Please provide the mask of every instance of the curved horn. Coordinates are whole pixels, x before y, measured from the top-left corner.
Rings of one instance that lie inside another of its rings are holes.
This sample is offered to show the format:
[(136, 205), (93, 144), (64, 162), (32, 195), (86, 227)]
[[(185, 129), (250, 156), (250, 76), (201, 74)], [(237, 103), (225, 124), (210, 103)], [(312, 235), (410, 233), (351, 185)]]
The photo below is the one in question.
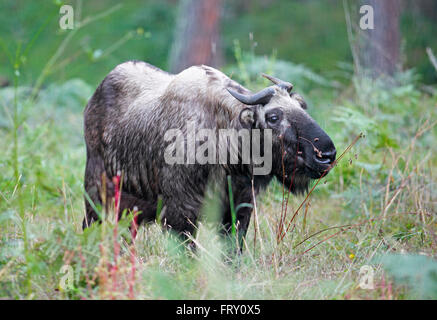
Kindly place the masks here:
[(227, 87), (227, 91), (234, 97), (241, 102), (247, 105), (255, 105), (259, 104), (263, 105), (267, 104), (275, 93), (275, 89), (272, 87), (268, 87), (254, 94), (248, 95), (241, 94)]
[(293, 84), (292, 84), (289, 82), (284, 81), (269, 75), (262, 73), (262, 76), (269, 80), (283, 89), (285, 89), (289, 94), (293, 88)]

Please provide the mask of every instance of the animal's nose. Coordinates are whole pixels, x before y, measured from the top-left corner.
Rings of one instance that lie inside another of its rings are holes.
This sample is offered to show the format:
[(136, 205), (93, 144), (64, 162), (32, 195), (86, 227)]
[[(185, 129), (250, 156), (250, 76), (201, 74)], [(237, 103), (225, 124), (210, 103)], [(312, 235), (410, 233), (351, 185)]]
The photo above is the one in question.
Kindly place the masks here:
[(332, 150), (326, 152), (322, 152), (315, 155), (315, 159), (318, 163), (326, 165), (330, 164), (335, 161), (336, 157), (336, 149), (332, 149)]

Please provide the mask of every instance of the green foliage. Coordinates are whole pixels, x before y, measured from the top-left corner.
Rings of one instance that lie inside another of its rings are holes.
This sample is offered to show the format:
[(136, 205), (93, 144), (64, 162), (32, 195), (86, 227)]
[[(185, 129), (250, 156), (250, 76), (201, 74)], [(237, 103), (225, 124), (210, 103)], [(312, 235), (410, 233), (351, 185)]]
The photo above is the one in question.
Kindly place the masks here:
[[(348, 41), (342, 1), (331, 3), (319, 0), (294, 2), (287, 0), (266, 1), (262, 0), (246, 1), (228, 1), (224, 1), (222, 28), (222, 46), (224, 50), (225, 61), (228, 65), (234, 63), (234, 40), (239, 40), (244, 51), (256, 46), (259, 56), (270, 55), (275, 49), (277, 59), (310, 69), (326, 78), (347, 83), (352, 58)], [(94, 88), (113, 67), (123, 61), (134, 59), (144, 60), (164, 69), (168, 69), (168, 56), (173, 38), (178, 2), (167, 0), (163, 1), (153, 0), (144, 1), (134, 0), (122, 3), (120, 8), (107, 17), (78, 32), (72, 39), (55, 68), (56, 72), (50, 74), (49, 79), (53, 81), (64, 81), (74, 78), (82, 78)], [(45, 1), (41, 3), (20, 0), (0, 2), (0, 18), (3, 23), (0, 27), (0, 76), (12, 81), (14, 71), (9, 66), (18, 45), (29, 43), (36, 35), (39, 41), (33, 41), (32, 48), (20, 59), (27, 72), (22, 75), (21, 84), (33, 83), (47, 61), (40, 57), (50, 57), (70, 31), (59, 30), (59, 8), (62, 1)], [(401, 18), (401, 30), (405, 43), (403, 48), (407, 67), (414, 67), (428, 84), (436, 79), (436, 74), (430, 64), (424, 48), (428, 46), (436, 50), (436, 41), (432, 32), (434, 22), (429, 12), (406, 8)], [(78, 19), (95, 15), (120, 4), (117, 0), (77, 1), (72, 3)]]
[(319, 1), (295, 2), (293, 1), (282, 0), (269, 3), (262, 1), (252, 1), (244, 7), (240, 1), (227, 1), (228, 9), (228, 14), (225, 18), (224, 29), (224, 40), (227, 58), (233, 58), (233, 39), (241, 40), (241, 46), (247, 50), (253, 46), (254, 42), (248, 37), (251, 33), (256, 42), (258, 54), (263, 55), (270, 55), (273, 49), (277, 50), (277, 57), (281, 60), (290, 61), (296, 64), (302, 64), (314, 70), (318, 73), (337, 70), (336, 65), (338, 61), (351, 61), (350, 49), (347, 40), (346, 26), (344, 22), (342, 2), (330, 3)]
[[(55, 106), (54, 112), (59, 111), (59, 108), (67, 108), (73, 112), (81, 112), (86, 104), (93, 93), (92, 87), (86, 83), (81, 79), (77, 78), (75, 79), (71, 79), (61, 84), (52, 83), (44, 90), (39, 94), (42, 94), (40, 101), (44, 101), (44, 103)], [(62, 117), (64, 112), (61, 112)]]
[(392, 254), (382, 257), (380, 261), (389, 274), (394, 278), (395, 283), (401, 285), (405, 285), (411, 290), (411, 298), (420, 299), (437, 299), (437, 261), (429, 257), (422, 255), (398, 255)]
[[(48, 60), (70, 34), (75, 32), (51, 71), (47, 75), (50, 81), (64, 81), (74, 78), (81, 78), (95, 87), (111, 69), (121, 62), (134, 59), (147, 61), (163, 68), (167, 68), (167, 53), (170, 48), (173, 35), (173, 29), (169, 27), (175, 17), (176, 3), (167, 1), (149, 0), (146, 5), (140, 1), (132, 1), (120, 4), (119, 1), (109, 0), (105, 1), (82, 1), (80, 7), (78, 2), (72, 4), (75, 10), (75, 30), (60, 30), (59, 25), (59, 15), (60, 2), (45, 1), (41, 3), (24, 1), (4, 2), (0, 3), (0, 16), (2, 23), (0, 29), (0, 75), (12, 81), (13, 71), (10, 67), (10, 57), (14, 56), (16, 48), (21, 45), (32, 43), (32, 49), (19, 59), (26, 72), (22, 74), (20, 81), (22, 84), (34, 82), (41, 73)], [(108, 15), (84, 28), (78, 31), (80, 20), (99, 15), (112, 8), (116, 9)]]
[[(435, 298), (435, 258), (436, 208), (435, 156), (437, 131), (435, 127), (437, 95), (424, 92), (417, 73), (411, 70), (398, 74), (392, 84), (351, 77), (351, 63), (345, 52), (338, 8), (316, 1), (298, 5), (288, 1), (281, 13), (256, 1), (252, 8), (239, 9), (243, 14), (237, 24), (226, 23), (224, 29), (235, 28), (224, 36), (229, 61), (237, 61), (224, 70), (253, 90), (270, 84), (258, 75), (263, 72), (294, 82), (296, 92), (303, 93), (309, 105), (308, 112), (332, 138), (340, 156), (361, 132), (365, 134), (342, 158), (328, 176), (321, 181), (303, 206), (304, 197), (290, 195), (277, 180), (255, 202), (253, 219), (240, 256), (234, 256), (217, 232), (218, 212), (217, 190), (207, 191), (210, 197), (204, 206), (205, 217), (192, 239), (198, 248), (193, 252), (171, 233), (165, 232), (156, 224), (141, 227), (133, 245), (128, 228), (133, 221), (130, 214), (116, 224), (110, 211), (103, 223), (81, 231), (84, 208), (83, 176), (85, 161), (85, 148), (83, 138), (83, 109), (97, 84), (116, 63), (133, 58), (143, 59), (165, 68), (172, 31), (168, 27), (174, 16), (175, 2), (151, 1), (146, 5), (130, 2), (92, 26), (79, 31), (68, 44), (68, 49), (77, 48), (79, 58), (70, 60), (70, 53), (45, 68), (67, 33), (52, 34), (56, 28), (57, 6), (50, 3), (25, 5), (20, 1), (1, 4), (0, 16), (5, 19), (0, 31), (2, 50), (0, 72), (14, 79), (15, 87), (0, 88), (0, 298), (23, 299), (129, 299), (283, 299), (406, 298), (402, 285), (408, 287), (412, 297)], [(375, 289), (368, 291), (358, 288), (360, 266), (369, 264), (375, 268)], [(372, 257), (381, 254), (383, 266), (401, 286), (389, 293), (383, 285), (382, 270)], [(74, 285), (69, 291), (61, 287), (64, 265), (73, 267)], [(109, 4), (98, 1), (84, 4), (84, 14), (104, 12)], [(295, 219), (281, 242), (276, 241), (281, 214), (287, 224), (295, 213)], [(20, 10), (19, 27), (10, 31), (12, 11)], [(336, 21), (328, 34), (316, 31), (331, 18)], [(407, 256), (383, 256), (392, 251), (407, 251)], [(44, 27), (39, 26), (45, 13), (51, 13)], [(296, 24), (282, 28), (295, 14)], [(304, 15), (308, 7), (319, 13), (312, 16)], [(271, 34), (280, 35), (280, 46)], [(326, 13), (324, 20), (317, 18), (321, 11)], [(249, 30), (256, 32), (245, 42)], [(13, 39), (19, 39), (19, 51)], [(327, 72), (332, 67), (338, 74)]]
[[(229, 68), (229, 72), (235, 75), (235, 79), (244, 83), (258, 82), (261, 73), (273, 74), (280, 79), (289, 79), (300, 92), (305, 93), (310, 91), (315, 88), (326, 87), (330, 88), (335, 86), (336, 82), (330, 82), (325, 78), (315, 73), (308, 68), (302, 65), (298, 65), (291, 62), (280, 60), (270, 59), (263, 57), (248, 54), (241, 57), (241, 62), (239, 60), (239, 68), (231, 67)], [(245, 65), (247, 70), (241, 70), (241, 63)]]
[[(416, 196), (414, 184), (410, 193), (401, 194), (399, 209), (389, 209), (386, 224), (377, 221), (362, 225), (362, 229), (352, 229), (328, 240), (322, 240), (338, 230), (320, 232), (325, 228), (367, 219), (378, 219), (383, 209), (380, 204), (392, 161), (381, 161), (388, 147), (376, 148), (380, 130), (386, 130), (399, 146), (394, 152), (402, 152), (419, 125), (421, 116), (437, 99), (408, 90), (401, 95), (394, 89), (379, 111), (370, 116), (366, 105), (355, 99), (343, 99), (325, 123), (340, 151), (346, 147), (355, 132), (367, 132), (367, 138), (355, 147), (328, 176), (327, 183), (318, 186), (310, 202), (298, 215), (295, 225), (280, 244), (276, 243), (275, 233), (283, 201), (283, 188), (277, 181), (257, 200), (258, 228), (250, 227), (243, 253), (239, 258), (231, 256), (227, 243), (223, 243), (217, 233), (217, 219), (207, 217), (216, 215), (217, 205), (212, 201), (205, 205), (207, 219), (200, 225), (193, 240), (198, 246), (194, 255), (171, 234), (163, 232), (158, 225), (141, 227), (135, 244), (136, 278), (134, 289), (135, 297), (141, 299), (206, 299), (267, 299), (371, 297), (378, 298), (383, 294), (376, 289), (370, 293), (355, 290), (360, 265), (367, 264), (375, 252), (382, 253), (390, 247), (405, 248), (413, 253), (419, 248), (428, 252), (432, 244), (424, 229), (434, 228), (435, 220), (425, 218), (426, 225), (419, 216), (401, 214), (417, 209), (411, 199)], [(0, 154), (0, 164), (4, 170), (0, 182), (0, 297), (61, 299), (128, 298), (131, 269), (130, 253), (129, 216), (120, 222), (116, 242), (121, 245), (117, 276), (118, 289), (114, 291), (109, 269), (104, 267), (114, 262), (114, 223), (109, 221), (80, 232), (83, 215), (83, 175), (85, 156), (82, 133), (82, 108), (93, 90), (82, 81), (76, 79), (59, 84), (53, 83), (39, 92), (37, 99), (30, 105), (23, 104), (30, 91), (23, 86), (17, 89), (19, 111), (23, 124), (19, 130), (19, 164), (22, 187), (17, 192), (10, 163), (11, 151), (11, 128), (8, 121), (1, 131), (0, 147), (6, 152)], [(387, 128), (383, 129), (379, 123), (393, 112), (391, 101), (403, 102), (403, 106), (415, 105), (417, 109), (404, 120), (415, 124), (415, 128), (399, 127), (399, 122), (385, 121)], [(401, 168), (410, 170), (422, 157), (419, 153), (434, 150), (429, 138), (436, 135), (429, 131), (416, 142), (418, 153), (407, 167), (404, 161)], [(60, 289), (61, 269), (66, 264), (72, 266), (74, 274), (74, 287), (70, 290)], [(8, 114), (15, 94), (9, 87), (0, 90), (4, 116)], [(427, 195), (433, 182), (425, 176), (426, 168), (419, 166), (418, 176), (424, 188), (420, 194)], [(393, 195), (406, 175), (394, 172), (389, 195)], [(289, 197), (287, 221), (303, 199), (299, 197)], [(322, 101), (310, 107), (323, 113), (328, 106)], [(434, 210), (431, 203), (421, 202), (427, 210)], [(308, 94), (310, 99), (321, 90), (313, 89)], [(24, 209), (20, 215), (19, 201)], [(401, 133), (410, 139), (400, 139)]]
[[(363, 210), (369, 215), (369, 210), (373, 209), (381, 197), (381, 190), (386, 190), (387, 180), (390, 174), (394, 182), (391, 187), (399, 186), (415, 165), (420, 166), (419, 161), (435, 152), (435, 145), (430, 141), (435, 133), (435, 127), (431, 126), (428, 130), (421, 132), (426, 125), (432, 123), (436, 110), (432, 106), (435, 102), (435, 97), (422, 95), (418, 89), (418, 76), (412, 69), (396, 75), (394, 84), (389, 85), (381, 80), (373, 80), (362, 78), (353, 78), (353, 87), (355, 94), (350, 98), (343, 100), (343, 104), (335, 107), (327, 131), (332, 132), (338, 150), (344, 150), (353, 137), (362, 131), (366, 137), (356, 145), (350, 155), (346, 155), (344, 162), (338, 164), (334, 179), (340, 179), (348, 188), (341, 193), (347, 204), (344, 214), (348, 215)], [(429, 186), (433, 184), (432, 180), (425, 177), (425, 184)], [(411, 140), (420, 132), (413, 145)], [(367, 194), (363, 194), (363, 184), (367, 189)], [(329, 126), (336, 126), (331, 131)], [(378, 206), (383, 210), (384, 204)]]

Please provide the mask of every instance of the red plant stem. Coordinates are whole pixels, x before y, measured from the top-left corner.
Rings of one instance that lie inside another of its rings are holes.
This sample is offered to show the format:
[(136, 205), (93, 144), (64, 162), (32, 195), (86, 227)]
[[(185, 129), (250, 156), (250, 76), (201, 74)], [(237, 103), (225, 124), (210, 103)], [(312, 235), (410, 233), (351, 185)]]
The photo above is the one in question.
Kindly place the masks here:
[[(294, 249), (296, 248), (311, 238), (319, 234), (333, 229), (337, 229), (339, 228), (343, 230), (345, 230), (346, 227), (348, 227), (360, 225), (361, 224), (353, 225), (348, 224), (346, 225), (338, 226), (334, 226), (323, 229), (318, 231), (307, 237), (303, 240), (301, 241), (296, 245), (292, 248)], [(373, 219), (371, 219), (370, 220), (365, 222), (369, 222), (369, 221)]]
[(297, 144), (297, 149), (296, 153), (295, 162), (293, 170), (293, 173), (288, 190), (284, 214), (282, 219), (282, 211), (281, 214), (281, 227), (277, 237), (277, 241), (278, 245), (280, 241), (279, 238), (281, 237), (284, 225), (284, 221), (286, 218), (288, 206), (289, 198), (292, 186), (294, 181), (297, 164), (297, 158), (299, 153), (299, 149)]
[(279, 239), (279, 237), (282, 231), (282, 228), (284, 216), (284, 209), (285, 189), (284, 187), (285, 183), (285, 174), (284, 157), (285, 153), (284, 150), (283, 139), (281, 136), (281, 154), (282, 174), (282, 195), (281, 210), (281, 214), (280, 219), (278, 224), (277, 233), (277, 239)]
[(387, 286), (388, 292), (388, 298), (389, 300), (393, 300), (392, 290), (392, 286), (391, 282), (388, 282), (388, 288)]
[[(105, 271), (103, 272), (99, 272), (99, 280), (100, 284), (103, 283), (103, 286), (106, 287), (108, 278), (107, 277), (107, 272)], [(105, 260), (106, 253), (105, 251), (105, 247), (104, 247), (101, 242), (99, 245), (100, 252), (103, 259), (104, 262)], [(105, 268), (104, 270), (106, 270)]]
[(138, 229), (138, 216), (136, 208), (134, 208), (133, 214), (133, 216), (134, 214), (131, 228), (131, 232), (132, 240), (134, 242), (136, 238)]
[(299, 212), (300, 210), (306, 202), (313, 191), (323, 177), (324, 177), (331, 167), (335, 166), (336, 162), (335, 161), (333, 166), (332, 164), (328, 169), (326, 169), (322, 175), (317, 181), (310, 191), (307, 195), (303, 202), (301, 203), (290, 220), (285, 231), (282, 235), (278, 244), (282, 241), (286, 234), (288, 232), (291, 225), (291, 224)]
[[(117, 172), (117, 174), (113, 179), (114, 186), (115, 192), (115, 224), (113, 232), (114, 259), (114, 262), (111, 270), (113, 289), (113, 293), (117, 291), (117, 272), (118, 268), (117, 266), (118, 258), (120, 251), (120, 246), (117, 240), (118, 236), (118, 227), (119, 213), (120, 199), (121, 193), (120, 186), (121, 174)], [(114, 298), (114, 296), (111, 297)]]
[[(384, 217), (380, 217), (376, 218), (372, 218), (359, 222), (355, 224), (349, 224), (338, 226), (334, 226), (323, 229), (318, 231), (319, 232), (314, 233), (303, 240), (293, 247), (293, 249), (295, 249), (311, 238), (319, 234), (333, 229), (337, 229), (340, 228), (341, 230), (330, 236), (320, 241), (315, 245), (314, 245), (307, 250), (306, 250), (301, 254), (303, 254), (309, 251), (318, 245), (322, 243), (336, 235), (344, 231), (346, 231), (352, 228), (358, 227), (368, 223), (382, 219)], [(409, 214), (409, 212), (405, 212), (407, 213), (396, 213), (399, 214)], [(413, 212), (412, 212), (411, 214), (417, 214)]]
[(136, 275), (136, 261), (135, 257), (136, 255), (135, 246), (133, 243), (131, 250), (130, 261), (131, 259), (131, 275), (129, 283), (129, 299), (135, 299), (134, 292), (134, 287)]
[[(93, 298), (91, 283), (87, 272), (85, 259), (82, 254), (80, 245), (78, 249), (78, 254), (80, 258), (81, 262), (81, 265), (85, 272), (85, 277), (88, 291), (90, 292), (91, 298)], [(85, 299), (87, 298), (81, 297), (81, 299)]]
[(302, 255), (308, 252), (320, 244), (341, 233), (342, 232), (350, 229), (353, 227), (347, 227), (349, 228), (342, 229), (335, 233), (325, 238), (309, 248), (310, 249), (305, 250), (302, 254)]
[(132, 243), (130, 252), (131, 268), (131, 274), (129, 284), (129, 299), (133, 299), (135, 298), (134, 293), (134, 289), (136, 270), (136, 264), (135, 258), (136, 254), (135, 245), (135, 239), (137, 234), (138, 222), (137, 224), (138, 220), (137, 208), (135, 206), (133, 213), (134, 217), (133, 218), (131, 233), (132, 237)]
[(115, 191), (115, 212), (117, 215), (117, 220), (118, 222), (118, 217), (120, 202), (120, 181), (121, 177), (120, 173), (116, 173), (118, 174), (114, 177), (113, 178), (114, 187)]
[(330, 169), (337, 165), (337, 164), (343, 157), (356, 143), (359, 139), (363, 137), (362, 133), (358, 134), (353, 141), (338, 158), (338, 159), (333, 162), (323, 173), (319, 179), (317, 180), (315, 184), (311, 189), (304, 200), (300, 205), (290, 220), (285, 231), (282, 235), (280, 240), (278, 243), (282, 241), (289, 230), (291, 224), (304, 204), (305, 204), (309, 197), (323, 177), (328, 173)]

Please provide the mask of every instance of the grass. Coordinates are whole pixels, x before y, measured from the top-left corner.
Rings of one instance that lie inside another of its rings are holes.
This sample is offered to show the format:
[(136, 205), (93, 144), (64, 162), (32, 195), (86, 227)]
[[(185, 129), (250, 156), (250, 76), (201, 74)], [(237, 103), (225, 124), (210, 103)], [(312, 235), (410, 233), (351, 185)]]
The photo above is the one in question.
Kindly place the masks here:
[[(257, 199), (242, 255), (233, 257), (217, 233), (217, 227), (211, 218), (200, 222), (194, 240), (198, 251), (194, 254), (170, 234), (162, 231), (157, 224), (140, 227), (134, 241), (128, 228), (132, 223), (132, 215), (116, 221), (117, 206), (105, 213), (107, 217), (101, 225), (94, 225), (82, 233), (81, 226), (84, 210), (83, 178), (85, 162), (82, 115), (83, 109), (94, 89), (78, 78), (39, 87), (36, 93), (32, 88), (20, 86), (18, 76), (13, 88), (7, 87), (0, 90), (0, 264), (0, 298), (23, 299), (408, 299), (418, 297), (413, 283), (406, 285), (399, 281), (393, 264), (386, 266), (383, 258), (393, 254), (420, 255), (435, 259), (437, 236), (435, 177), (436, 162), (435, 153), (437, 96), (423, 92), (413, 72), (399, 74), (396, 87), (386, 88), (383, 83), (350, 77), (350, 86), (340, 87), (322, 79), (327, 84), (323, 88), (307, 79), (304, 94), (310, 105), (309, 112), (333, 139), (339, 152), (346, 151), (331, 173), (313, 185), (309, 196), (289, 196), (280, 183), (275, 182)], [(235, 70), (245, 68), (245, 85), (254, 88), (264, 86), (263, 79), (252, 74), (260, 61), (252, 51), (248, 59), (240, 50)], [(286, 79), (300, 78), (312, 73), (281, 60)], [(362, 289), (360, 285), (362, 266), (370, 266), (374, 271), (374, 289)], [(213, 196), (205, 209), (205, 216), (217, 215)], [(431, 290), (418, 296), (435, 298)], [(416, 259), (411, 264), (413, 268), (424, 260)], [(265, 64), (274, 71), (276, 61)], [(363, 131), (363, 138), (356, 138)]]
[[(417, 120), (405, 119), (412, 123), (411, 127), (400, 127), (389, 135), (393, 147), (370, 148), (382, 138), (371, 133), (351, 149), (327, 177), (322, 179), (306, 202), (301, 206), (305, 198), (290, 196), (287, 206), (283, 205), (283, 187), (275, 182), (256, 202), (257, 217), (249, 229), (243, 254), (233, 258), (230, 264), (225, 263), (227, 252), (220, 240), (214, 224), (205, 222), (200, 225), (194, 240), (198, 246), (198, 255), (191, 255), (171, 235), (164, 233), (156, 224), (139, 228), (135, 244), (130, 244), (127, 219), (120, 221), (120, 227), (111, 219), (82, 233), (81, 226), (84, 211), (83, 196), (83, 179), (85, 152), (82, 135), (82, 109), (87, 97), (74, 95), (65, 105), (56, 100), (50, 103), (43, 90), (35, 103), (19, 112), (27, 118), (18, 130), (20, 186), (14, 178), (13, 157), (14, 126), (1, 129), (0, 148), (6, 152), (1, 153), (0, 208), (1, 252), (0, 257), (0, 296), (4, 298), (67, 299), (156, 299), (338, 299), (351, 298), (400, 299), (409, 297), (404, 287), (392, 286), (389, 276), (374, 258), (392, 252), (420, 253), (435, 257), (436, 226), (434, 183), (435, 159), (431, 156), (435, 146), (431, 143), (435, 133), (435, 122), (420, 120), (425, 109), (434, 113), (436, 98), (423, 95), (418, 96)], [(360, 267), (370, 265), (375, 269), (375, 290), (366, 290), (358, 288)], [(339, 122), (341, 130), (334, 138), (340, 150), (344, 150), (354, 139), (346, 134), (349, 129)], [(73, 286), (69, 291), (60, 288), (61, 278), (66, 275), (63, 265), (72, 266), (74, 275)], [(285, 226), (300, 206), (290, 229), (279, 243), (277, 229), (283, 212)], [(5, 110), (11, 109), (12, 88), (1, 90), (2, 103)], [(67, 97), (81, 83), (59, 86)], [(389, 130), (394, 130), (399, 124), (393, 123)], [(25, 88), (18, 88), (19, 98), (22, 89), (25, 96)]]

